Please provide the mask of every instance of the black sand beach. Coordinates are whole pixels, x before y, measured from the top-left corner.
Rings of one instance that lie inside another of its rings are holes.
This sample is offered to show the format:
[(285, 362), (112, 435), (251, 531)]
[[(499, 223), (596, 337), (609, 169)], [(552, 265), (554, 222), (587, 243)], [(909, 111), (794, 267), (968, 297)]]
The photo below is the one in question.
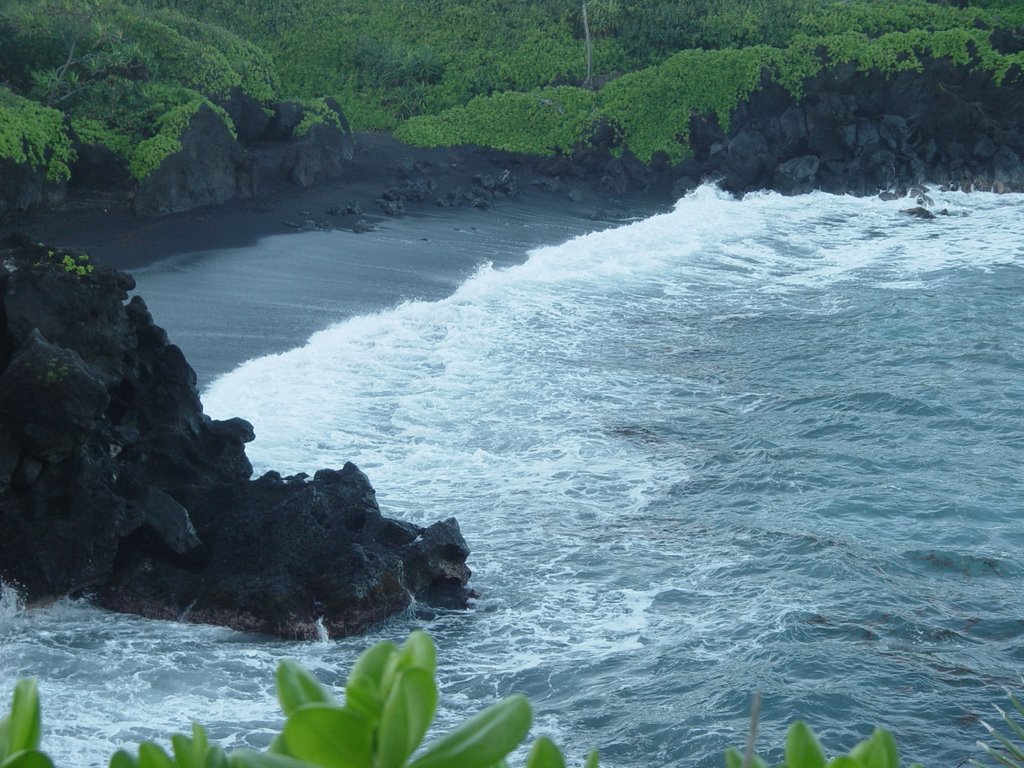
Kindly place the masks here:
[[(249, 358), (282, 352), (303, 343), (313, 332), (351, 317), (381, 311), (408, 300), (436, 300), (448, 295), (483, 263), (505, 266), (521, 262), (531, 248), (562, 242), (574, 236), (641, 217), (667, 207), (652, 194), (618, 198), (575, 179), (554, 190), (530, 184), (537, 176), (535, 169), (515, 166), (516, 158), (473, 148), (425, 150), (407, 147), (384, 135), (360, 134), (349, 178), (304, 189), (282, 186), (264, 191), (258, 198), (171, 216), (147, 219), (85, 195), (72, 195), (65, 206), (3, 225), (0, 232), (25, 231), (35, 240), (56, 246), (77, 248), (133, 275), (157, 322), (165, 327), (198, 374), (200, 388)], [(497, 199), (493, 208), (439, 207), (435, 199), (449, 190), (472, 187), (475, 174), (497, 175), (507, 169), (515, 176), (520, 191), (513, 197)], [(437, 184), (436, 192), (421, 202), (406, 202), (404, 216), (384, 216), (376, 202), (390, 182), (405, 174), (427, 176)], [(365, 213), (331, 216), (329, 209), (356, 200)], [(310, 220), (336, 227), (325, 231), (298, 231), (288, 224)], [(357, 234), (350, 227), (361, 217), (375, 229)]]

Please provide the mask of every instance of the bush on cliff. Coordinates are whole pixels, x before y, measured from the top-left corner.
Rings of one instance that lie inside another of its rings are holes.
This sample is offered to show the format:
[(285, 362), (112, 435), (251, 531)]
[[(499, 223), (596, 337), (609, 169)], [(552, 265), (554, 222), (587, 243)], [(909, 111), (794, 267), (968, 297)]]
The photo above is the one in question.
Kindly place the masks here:
[(69, 164), (72, 158), (71, 144), (61, 112), (16, 95), (6, 88), (0, 87), (0, 159), (46, 169), (46, 178), (50, 181), (64, 181), (70, 177)]
[[(336, 97), (356, 129), (393, 128), (410, 115), (431, 114), (466, 105), (471, 99), (508, 91), (525, 92), (557, 85), (582, 84), (586, 73), (580, 0), (564, 0), (512, 3), (489, 0), (440, 0), (428, 4), (411, 0), (381, 0), (368, 6), (358, 0), (299, 0), (287, 3), (222, 0), (144, 0), (155, 8), (173, 7), (236, 30), (265, 46), (278, 64), (284, 90), (291, 98), (307, 98), (326, 93)], [(1011, 0), (976, 0), (965, 7), (926, 0), (722, 0), (588, 0), (595, 74), (598, 83), (663, 62), (683, 50), (741, 49), (760, 45), (784, 49), (799, 36), (819, 37), (858, 31), (872, 37), (891, 32), (996, 29), (1024, 25), (1024, 8)]]
[[(53, 0), (17, 0), (0, 11), (0, 82), (6, 82), (22, 97), (0, 96), (0, 109), (6, 110), (0, 136), (0, 158), (17, 162), (48, 163), (48, 176), (67, 179), (69, 157), (61, 142), (70, 145), (63, 115), (69, 115), (74, 134), (81, 142), (101, 144), (122, 158), (137, 180), (156, 169), (165, 156), (181, 147), (177, 139), (201, 103), (211, 105), (234, 88), (258, 101), (275, 100), (280, 85), (270, 59), (261, 49), (233, 33), (170, 10), (136, 10), (116, 0), (76, 0), (66, 3)], [(16, 130), (20, 132), (22, 150), (11, 134)], [(21, 113), (14, 118), (9, 116), (14, 107)]]
[[(812, 37), (799, 34), (785, 49), (761, 45), (739, 49), (683, 50), (662, 63), (615, 79), (597, 93), (562, 87), (555, 92), (538, 90), (523, 94), (495, 94), (437, 114), (409, 119), (396, 130), (397, 137), (414, 144), (438, 146), (474, 143), (540, 155), (569, 152), (574, 145), (565, 138), (585, 136), (597, 123), (605, 121), (614, 126), (622, 145), (646, 162), (658, 151), (676, 163), (690, 154), (688, 138), (691, 113), (716, 117), (721, 127), (727, 131), (732, 110), (761, 86), (763, 71), (799, 99), (805, 79), (831, 66), (853, 62), (859, 70), (889, 75), (901, 71), (921, 71), (927, 59), (949, 59), (952, 63), (988, 72), (996, 83), (1024, 77), (1024, 52), (1002, 53), (991, 44), (988, 30), (952, 27), (931, 31), (888, 32), (874, 37), (858, 32)], [(554, 110), (540, 110), (537, 105), (554, 103)]]
[[(532, 715), (528, 700), (517, 694), (500, 701), (422, 749), (421, 744), (434, 717), (438, 699), (435, 647), (428, 634), (414, 631), (400, 648), (386, 641), (367, 649), (354, 664), (345, 685), (345, 703), (341, 703), (307, 671), (295, 662), (283, 661), (276, 672), (276, 693), (287, 720), (267, 752), (240, 750), (229, 753), (210, 743), (204, 728), (193, 723), (191, 737), (180, 734), (171, 736), (172, 752), (149, 740), (139, 745), (135, 754), (123, 749), (113, 755), (109, 768), (404, 768), (496, 768), (507, 765), (506, 758), (519, 746), (530, 730)], [(815, 733), (799, 720), (788, 730), (780, 768), (900, 768), (901, 762), (894, 736), (880, 728), (845, 754), (828, 759)], [(0, 768), (52, 768), (52, 761), (40, 751), (41, 735), (40, 709), (35, 680), (22, 680), (16, 685), (11, 711), (0, 723)], [(1024, 767), (1024, 731), (1015, 719), (1000, 710), (1005, 724), (1019, 743), (987, 726), (998, 744), (983, 748), (996, 763), (1011, 768)], [(535, 740), (526, 758), (526, 768), (565, 768), (565, 760), (557, 745), (543, 735)], [(745, 750), (729, 749), (725, 754), (725, 768), (767, 768), (768, 763), (754, 752), (756, 717)], [(597, 752), (590, 751), (584, 768), (598, 768)], [(1024, 707), (1011, 695), (1014, 708), (1024, 716)]]

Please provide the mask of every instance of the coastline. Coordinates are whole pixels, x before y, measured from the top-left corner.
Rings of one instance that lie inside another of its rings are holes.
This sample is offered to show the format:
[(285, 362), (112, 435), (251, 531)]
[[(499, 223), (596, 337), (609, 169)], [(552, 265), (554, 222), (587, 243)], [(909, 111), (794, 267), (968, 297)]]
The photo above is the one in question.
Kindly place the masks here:
[[(136, 290), (196, 371), (200, 390), (247, 359), (286, 351), (305, 342), (312, 333), (352, 317), (386, 310), (406, 301), (443, 299), (485, 262), (501, 266), (521, 263), (532, 248), (563, 242), (575, 236), (652, 215), (669, 207), (666, 195), (654, 192), (615, 195), (596, 189), (590, 178), (571, 179), (555, 190), (530, 183), (541, 175), (521, 157), (478, 148), (424, 149), (409, 147), (383, 134), (360, 134), (347, 178), (303, 188), (281, 185), (265, 190), (259, 197), (162, 217), (139, 217), (120, 205), (104, 205), (104, 200), (77, 194), (64, 205), (3, 224), (0, 236), (19, 230), (48, 245), (78, 249), (136, 277)], [(508, 169), (519, 186), (515, 196), (496, 196), (492, 207), (485, 211), (468, 205), (441, 208), (435, 200), (453, 190), (471, 188), (474, 175), (497, 175)], [(404, 201), (405, 214), (387, 217), (376, 203), (388, 187), (409, 178), (428, 178), (437, 188), (422, 201)], [(329, 209), (355, 201), (363, 213), (331, 215)], [(332, 227), (304, 232), (288, 224), (311, 221)], [(374, 229), (358, 234), (351, 227), (361, 218)]]
[[(567, 178), (555, 188), (531, 183), (545, 176), (542, 167), (545, 159), (477, 147), (421, 148), (404, 144), (385, 133), (357, 133), (355, 154), (342, 178), (320, 182), (304, 188), (282, 181), (265, 183), (256, 196), (174, 214), (148, 216), (131, 213), (126, 194), (73, 189), (61, 206), (41, 208), (0, 223), (0, 236), (20, 231), (54, 246), (80, 249), (119, 269), (131, 272), (158, 261), (184, 254), (252, 245), (265, 236), (294, 233), (305, 222), (349, 232), (359, 218), (376, 228), (393, 227), (395, 223), (421, 216), (471, 217), (484, 212), (467, 204), (443, 207), (435, 201), (453, 191), (474, 189), (474, 177), (510, 171), (519, 188), (515, 196), (496, 195), (493, 211), (511, 211), (532, 207), (585, 221), (612, 223), (672, 203), (668, 190), (659, 189), (618, 195), (598, 189), (594, 175), (581, 171), (578, 178)], [(422, 201), (403, 200), (404, 214), (387, 216), (376, 202), (390, 187), (412, 180), (429, 180), (435, 185)], [(330, 214), (329, 210), (355, 201), (362, 210), (357, 214)]]

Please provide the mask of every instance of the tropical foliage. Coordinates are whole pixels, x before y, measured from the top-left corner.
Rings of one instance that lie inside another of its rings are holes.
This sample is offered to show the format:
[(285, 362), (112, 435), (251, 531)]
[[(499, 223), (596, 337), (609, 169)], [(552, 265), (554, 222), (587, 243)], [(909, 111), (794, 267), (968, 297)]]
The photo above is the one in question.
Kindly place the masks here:
[(332, 96), (355, 129), (396, 129), (400, 138), (426, 145), (475, 143), (539, 154), (568, 151), (600, 124), (612, 124), (624, 144), (644, 160), (662, 151), (673, 161), (687, 156), (689, 115), (695, 111), (727, 122), (735, 105), (760, 85), (764, 71), (799, 98), (805, 78), (842, 61), (885, 73), (921, 68), (932, 57), (988, 71), (998, 83), (1019, 78), (1024, 67), (1024, 5), (1016, 0), (677, 0), (587, 0), (595, 90), (583, 88), (586, 70), (580, 0), (223, 0), (140, 0), (133, 6), (119, 0), (9, 0), (0, 11), (0, 90), (0, 107), (10, 116), (0, 127), (0, 158), (46, 166), (50, 179), (66, 179), (71, 136), (104, 144), (123, 157), (137, 179), (153, 171), (178, 144), (181, 129), (202, 103), (211, 106), (236, 87), (265, 104), (282, 97), (309, 104), (302, 130), (334, 118), (322, 99)]
[[(283, 661), (276, 672), (277, 696), (285, 717), (284, 726), (267, 751), (237, 750), (229, 753), (212, 743), (203, 727), (193, 723), (190, 735), (177, 734), (170, 737), (171, 751), (153, 741), (142, 742), (134, 751), (118, 750), (110, 760), (110, 768), (507, 768), (507, 757), (518, 748), (530, 731), (532, 714), (526, 698), (515, 694), (489, 707), (450, 732), (422, 746), (437, 709), (436, 650), (429, 635), (414, 631), (401, 647), (385, 641), (371, 647), (358, 658), (347, 679), (343, 704), (296, 662)], [(900, 768), (901, 761), (895, 738), (881, 727), (846, 753), (829, 758), (811, 727), (799, 720), (788, 729), (779, 768)], [(17, 683), (10, 712), (0, 722), (0, 768), (53, 768), (53, 763), (40, 749), (42, 731), (36, 681), (22, 680)], [(1024, 731), (1015, 718), (998, 709), (1011, 736), (1007, 737), (986, 724), (997, 743), (981, 747), (998, 765), (1013, 768), (1024, 767)], [(538, 736), (526, 754), (525, 768), (566, 768), (563, 754), (548, 737)], [(754, 752), (756, 713), (745, 750), (727, 749), (724, 758), (725, 768), (767, 768), (768, 763)], [(598, 768), (597, 752), (590, 751), (583, 768)], [(1010, 697), (1016, 711), (1024, 716), (1024, 708), (1016, 698)]]
[(16, 0), (0, 10), (0, 85), (0, 112), (0, 158), (46, 167), (50, 180), (68, 179), (72, 134), (87, 142), (102, 143), (124, 159), (135, 178), (142, 178), (159, 166), (164, 157), (180, 148), (179, 136), (193, 114), (203, 103), (214, 109), (214, 101), (235, 87), (262, 101), (274, 99), (279, 87), (271, 61), (258, 47), (231, 32), (170, 10), (137, 11), (114, 0)]

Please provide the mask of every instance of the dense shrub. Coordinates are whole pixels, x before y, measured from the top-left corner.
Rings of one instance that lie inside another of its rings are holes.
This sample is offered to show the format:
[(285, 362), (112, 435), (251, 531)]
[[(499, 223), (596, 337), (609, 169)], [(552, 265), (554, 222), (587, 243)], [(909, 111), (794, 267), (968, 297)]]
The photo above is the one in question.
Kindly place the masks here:
[[(0, 126), (3, 145), (0, 156), (37, 164), (46, 163), (51, 178), (67, 178), (70, 146), (64, 126), (66, 114), (75, 135), (83, 141), (101, 143), (125, 159), (138, 180), (159, 166), (164, 156), (180, 148), (179, 136), (193, 113), (203, 104), (237, 86), (258, 100), (273, 100), (278, 94), (277, 78), (268, 56), (255, 45), (226, 30), (170, 10), (139, 11), (114, 0), (16, 0), (0, 11), (0, 77), (24, 97), (21, 101), (4, 100), (9, 117)], [(46, 111), (40, 104), (60, 108)]]
[(799, 99), (806, 78), (833, 64), (854, 63), (861, 69), (890, 74), (900, 71), (922, 69), (924, 58), (946, 58), (956, 64), (984, 69), (999, 83), (1012, 72), (1019, 76), (1024, 67), (1024, 53), (1003, 54), (993, 49), (986, 29), (953, 27), (932, 31), (917, 29), (872, 36), (859, 32), (813, 37), (798, 34), (787, 48), (760, 46), (714, 50), (692, 49), (677, 53), (660, 64), (624, 75), (613, 81), (589, 99), (581, 95), (566, 97), (574, 89), (560, 89), (562, 109), (543, 111), (536, 106), (554, 100), (542, 89), (522, 94), (495, 94), (433, 116), (409, 120), (395, 134), (409, 142), (426, 145), (477, 143), (541, 155), (573, 149), (569, 137), (585, 137), (597, 121), (608, 121), (617, 128), (621, 142), (645, 162), (656, 152), (665, 152), (672, 161), (679, 161), (689, 153), (688, 134), (691, 113), (716, 116), (720, 125), (727, 130), (733, 109), (759, 87), (764, 70)]
[(64, 117), (60, 111), (44, 107), (33, 101), (17, 96), (7, 89), (0, 87), (0, 159), (46, 168), (46, 178), (51, 181), (62, 181), (69, 178), (69, 163), (72, 158), (71, 143), (65, 128)]

